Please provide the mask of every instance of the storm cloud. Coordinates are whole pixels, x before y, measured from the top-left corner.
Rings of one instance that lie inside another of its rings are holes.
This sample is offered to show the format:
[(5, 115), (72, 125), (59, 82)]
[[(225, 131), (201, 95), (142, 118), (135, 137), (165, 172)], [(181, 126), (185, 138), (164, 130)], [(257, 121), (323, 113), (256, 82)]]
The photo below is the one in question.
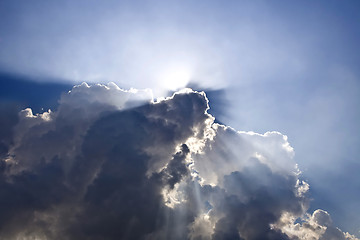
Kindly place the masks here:
[(214, 122), (214, 117), (208, 113), (209, 103), (205, 93), (187, 89), (177, 92), (170, 97), (154, 101), (150, 90), (123, 90), (114, 84), (89, 86), (84, 82), (61, 96), (57, 110), (34, 114), (30, 108), (21, 111), (12, 131), (6, 134), (8, 144), (1, 151), (0, 174), (0, 239), (194, 239), (242, 239), (246, 240), (265, 239), (357, 239), (332, 225), (331, 217), (325, 210), (317, 210), (311, 214), (307, 213), (309, 204), (308, 185), (301, 177), (301, 173), (293, 159), (294, 151), (284, 135), (278, 132), (257, 133), (237, 131), (229, 127)]

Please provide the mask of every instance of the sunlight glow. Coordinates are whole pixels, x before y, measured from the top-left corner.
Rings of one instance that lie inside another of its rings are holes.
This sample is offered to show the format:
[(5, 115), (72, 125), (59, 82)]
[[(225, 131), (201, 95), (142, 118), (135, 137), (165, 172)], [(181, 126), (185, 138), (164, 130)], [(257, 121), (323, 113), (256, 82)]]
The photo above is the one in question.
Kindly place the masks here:
[(186, 87), (186, 85), (190, 82), (191, 78), (191, 72), (188, 68), (180, 66), (176, 67), (172, 67), (167, 70), (166, 71), (159, 74), (160, 76), (159, 75), (160, 86), (168, 90), (172, 90), (173, 91)]

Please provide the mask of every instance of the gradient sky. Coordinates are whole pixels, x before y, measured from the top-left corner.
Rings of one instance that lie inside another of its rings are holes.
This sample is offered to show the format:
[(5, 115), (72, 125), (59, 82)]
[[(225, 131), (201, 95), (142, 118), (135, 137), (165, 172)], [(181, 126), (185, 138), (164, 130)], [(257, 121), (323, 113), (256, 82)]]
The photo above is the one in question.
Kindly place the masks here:
[[(345, 231), (360, 236), (360, 129), (359, 125), (360, 119), (360, 3), (355, 1), (149, 1), (12, 1), (2, 0), (0, 4), (0, 54), (1, 88), (7, 90), (0, 91), (1, 102), (17, 99), (28, 106), (47, 109), (50, 105), (41, 106), (45, 89), (33, 87), (34, 96), (21, 93), (22, 80), (51, 84), (55, 96), (72, 84), (84, 81), (91, 83), (112, 81), (124, 88), (152, 88), (156, 97), (164, 96), (169, 92), (189, 85), (196, 85), (198, 89), (220, 90), (222, 96), (209, 100), (222, 107), (216, 119), (239, 130), (261, 132), (275, 130), (287, 135), (296, 153), (295, 160), (309, 183), (312, 197), (311, 209), (323, 208), (331, 214), (335, 224)], [(19, 80), (17, 85), (11, 84)]]

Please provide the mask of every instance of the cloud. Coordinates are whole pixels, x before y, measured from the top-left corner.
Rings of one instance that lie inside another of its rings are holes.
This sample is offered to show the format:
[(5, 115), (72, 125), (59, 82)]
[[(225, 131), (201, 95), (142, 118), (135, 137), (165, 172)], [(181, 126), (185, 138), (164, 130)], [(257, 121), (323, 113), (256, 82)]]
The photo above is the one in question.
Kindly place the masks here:
[(357, 239), (333, 226), (329, 214), (322, 210), (317, 210), (310, 216), (307, 212), (309, 201), (307, 194), (309, 185), (301, 179), (301, 175), (293, 159), (294, 153), (285, 136), (277, 132), (261, 134), (237, 131), (229, 127), (214, 122), (214, 117), (208, 113), (208, 100), (205, 93), (184, 89), (167, 98), (154, 101), (149, 90), (122, 90), (114, 84), (90, 86), (84, 83), (61, 95), (58, 109), (34, 115), (31, 109), (21, 111), (13, 131), (2, 156), (0, 168), (0, 239), (7, 239), (227, 239)]
[(301, 222), (294, 224), (294, 218), (288, 214), (284, 214), (277, 223), (272, 226), (276, 228), (281, 228), (286, 234), (294, 239), (309, 239), (313, 240), (317, 239), (322, 240), (352, 240), (359, 239), (354, 236), (348, 233), (344, 233), (337, 227), (333, 226), (331, 218), (328, 212), (320, 209), (314, 211), (312, 215), (307, 213), (301, 218)]

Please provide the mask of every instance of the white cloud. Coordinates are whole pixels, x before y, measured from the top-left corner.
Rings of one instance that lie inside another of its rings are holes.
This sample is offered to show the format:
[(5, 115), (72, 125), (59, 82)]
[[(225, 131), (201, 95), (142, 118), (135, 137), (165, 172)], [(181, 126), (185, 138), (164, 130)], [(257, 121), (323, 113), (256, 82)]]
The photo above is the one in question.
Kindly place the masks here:
[(328, 212), (320, 209), (314, 211), (312, 215), (306, 214), (302, 217), (301, 222), (294, 224), (296, 218), (287, 213), (285, 213), (277, 223), (273, 225), (274, 228), (278, 228), (289, 236), (295, 239), (318, 240), (318, 239), (325, 240), (356, 240), (357, 238), (351, 234), (342, 232), (339, 228), (333, 226), (331, 218)]

